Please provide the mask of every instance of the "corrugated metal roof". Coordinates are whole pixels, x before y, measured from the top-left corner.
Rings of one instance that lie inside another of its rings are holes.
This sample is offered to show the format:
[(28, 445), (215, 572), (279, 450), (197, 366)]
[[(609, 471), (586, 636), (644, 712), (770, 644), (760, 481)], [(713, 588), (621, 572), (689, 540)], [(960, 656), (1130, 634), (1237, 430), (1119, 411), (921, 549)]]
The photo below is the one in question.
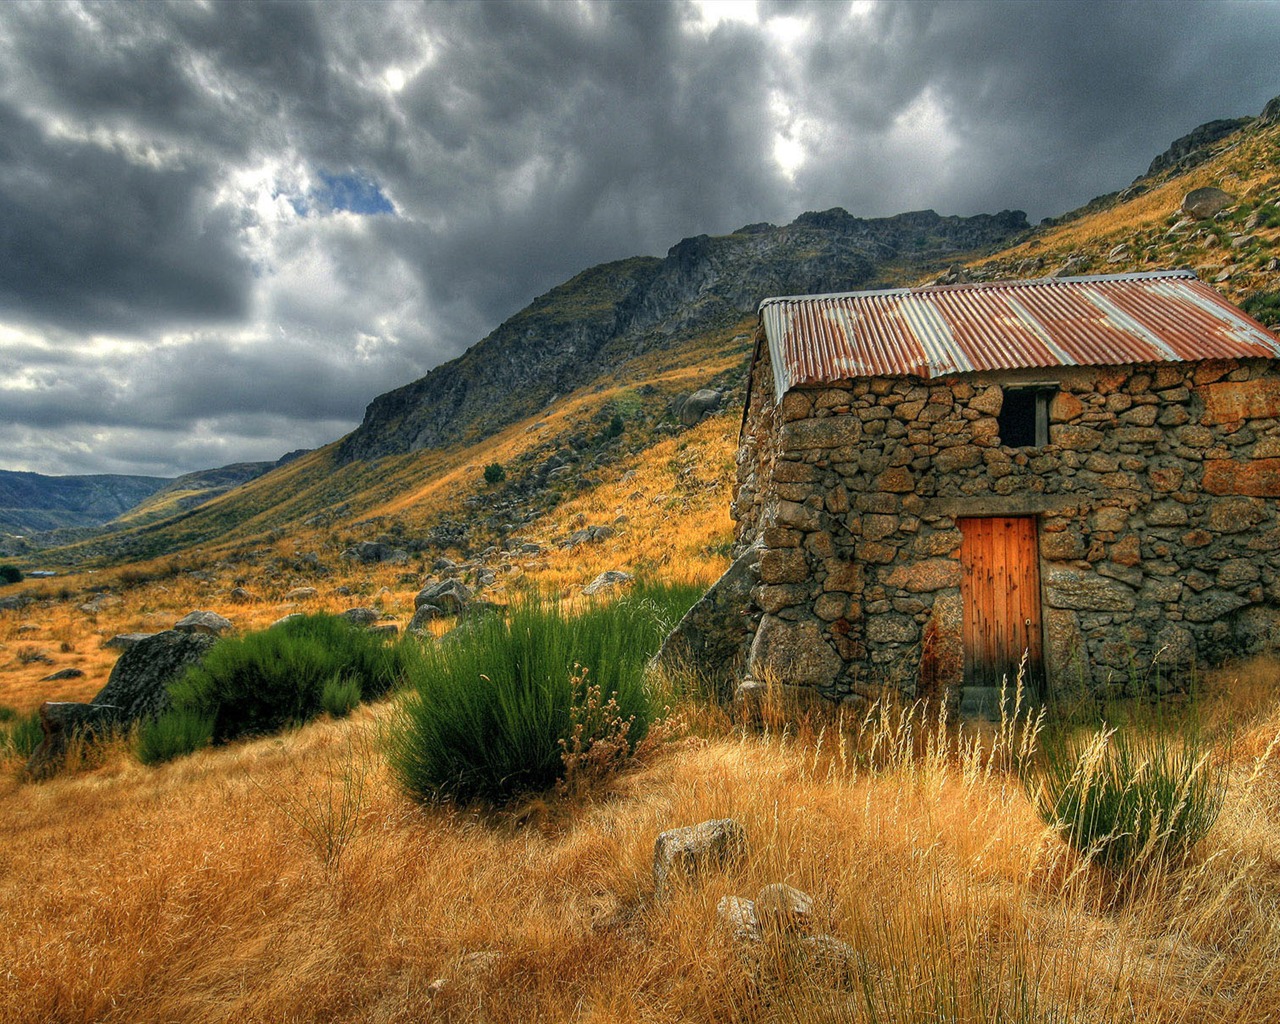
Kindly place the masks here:
[(1151, 273), (1033, 280), (765, 299), (759, 306), (773, 363), (778, 400), (791, 387), (856, 377), (905, 374), (926, 378), (975, 371), (1082, 365), (1111, 365), (1220, 358), (1280, 357), (1280, 340), (1186, 270)]

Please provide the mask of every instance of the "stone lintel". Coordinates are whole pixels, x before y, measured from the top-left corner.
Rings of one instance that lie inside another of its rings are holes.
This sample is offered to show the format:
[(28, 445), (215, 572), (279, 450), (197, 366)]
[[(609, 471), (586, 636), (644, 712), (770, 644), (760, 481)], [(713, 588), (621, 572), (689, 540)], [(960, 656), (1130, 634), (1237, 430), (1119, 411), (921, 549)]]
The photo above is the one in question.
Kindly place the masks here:
[(944, 497), (925, 500), (922, 515), (946, 516), (952, 518), (992, 516), (1022, 516), (1055, 513), (1067, 508), (1073, 508), (1079, 505), (1081, 499), (1079, 494), (1048, 495), (1033, 493), (1006, 495), (988, 495), (965, 497)]

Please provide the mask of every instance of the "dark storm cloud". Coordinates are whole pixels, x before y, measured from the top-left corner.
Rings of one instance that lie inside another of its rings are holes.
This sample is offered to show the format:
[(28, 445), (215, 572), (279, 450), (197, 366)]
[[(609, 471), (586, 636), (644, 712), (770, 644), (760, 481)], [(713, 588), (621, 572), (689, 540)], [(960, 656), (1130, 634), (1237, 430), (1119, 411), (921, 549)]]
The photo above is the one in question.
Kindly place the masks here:
[(1280, 13), (1276, 4), (965, 3), (843, 4), (777, 0), (743, 21), (685, 3), (570, 4), (44, 3), (0, 7), (0, 467), (48, 471), (177, 471), (329, 441), (356, 422), (365, 402), (463, 350), (539, 293), (600, 260), (664, 251), (682, 237), (839, 205), (866, 216), (924, 207), (964, 214), (1015, 207), (1040, 218), (1126, 184), (1171, 140), (1206, 120), (1256, 112), (1280, 86), (1271, 69)]

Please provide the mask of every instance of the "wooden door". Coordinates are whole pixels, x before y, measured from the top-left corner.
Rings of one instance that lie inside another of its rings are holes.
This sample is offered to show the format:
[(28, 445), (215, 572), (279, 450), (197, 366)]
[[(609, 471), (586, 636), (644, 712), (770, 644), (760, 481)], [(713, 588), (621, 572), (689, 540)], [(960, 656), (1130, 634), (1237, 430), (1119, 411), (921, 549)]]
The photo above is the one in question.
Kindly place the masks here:
[(1036, 518), (1032, 517), (972, 518), (958, 520), (962, 536), (961, 548), (965, 659), (965, 682), (967, 686), (1000, 687), (1006, 678), (1011, 689), (1016, 683), (1018, 669), (1025, 652), (1028, 663), (1023, 685), (1033, 697), (1043, 694), (1042, 630)]

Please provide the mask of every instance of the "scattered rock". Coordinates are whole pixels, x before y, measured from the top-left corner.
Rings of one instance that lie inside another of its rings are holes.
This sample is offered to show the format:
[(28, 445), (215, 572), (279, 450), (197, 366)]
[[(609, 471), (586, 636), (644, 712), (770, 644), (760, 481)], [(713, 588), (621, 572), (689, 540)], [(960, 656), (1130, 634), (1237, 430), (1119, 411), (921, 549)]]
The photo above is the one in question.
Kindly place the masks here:
[(455, 614), (467, 605), (472, 599), (472, 593), (466, 586), (456, 580), (448, 579), (427, 586), (416, 595), (414, 601), (416, 609), (428, 604), (433, 605), (449, 614)]
[(56, 681), (83, 677), (85, 673), (81, 670), (77, 668), (64, 668), (42, 678), (40, 681)]
[(108, 594), (100, 594), (78, 607), (81, 612), (91, 615), (96, 614), (108, 608), (117, 606), (122, 603), (122, 599), (116, 596)]
[(244, 604), (254, 603), (260, 600), (258, 596), (245, 588), (241, 587), (236, 587), (230, 593), (229, 598), (233, 603)]
[(678, 878), (695, 878), (707, 868), (726, 868), (741, 862), (747, 855), (746, 829), (734, 819), (710, 819), (697, 825), (669, 830), (659, 834), (655, 841), (653, 871), (656, 891), (660, 894)]
[(16, 595), (11, 595), (0, 598), (0, 611), (11, 610), (19, 610), (31, 603), (31, 598), (25, 594), (18, 594)]
[(17, 631), (18, 634), (25, 634), (37, 632), (41, 631), (41, 627), (28, 623), (24, 623), (18, 626)]
[(761, 942), (762, 933), (753, 902), (742, 897), (728, 895), (721, 898), (717, 905), (717, 919), (721, 926), (728, 930), (735, 941), (747, 943)]
[(702, 420), (705, 416), (719, 408), (723, 400), (724, 393), (714, 389), (700, 389), (687, 396), (679, 396), (673, 403), (673, 413), (684, 426), (693, 426)]
[(285, 600), (298, 601), (311, 600), (318, 597), (318, 592), (317, 588), (309, 586), (292, 588), (285, 595)]
[(1205, 187), (1193, 190), (1185, 195), (1181, 205), (1181, 211), (1198, 220), (1211, 218), (1235, 202), (1235, 197), (1219, 188)]
[(376, 541), (362, 541), (342, 552), (341, 557), (345, 560), (358, 562), (362, 564), (378, 564), (382, 563), (399, 564), (407, 564), (409, 557), (407, 551), (399, 548), (394, 548), (385, 543)]
[(295, 612), (286, 615), (272, 622), (267, 628), (274, 628), (295, 620), (304, 618), (304, 614)]
[(765, 886), (760, 890), (754, 902), (755, 915), (761, 931), (767, 933), (781, 933), (810, 934), (813, 930), (814, 903), (812, 897), (797, 888), (781, 883), (774, 883)]
[(828, 983), (838, 987), (845, 987), (856, 984), (866, 975), (868, 968), (862, 955), (851, 945), (826, 933), (801, 938), (798, 945), (810, 969)]
[(417, 608), (407, 628), (410, 633), (419, 634), (426, 632), (427, 624), (442, 616), (441, 609), (431, 604), (423, 604)]
[(399, 626), (395, 623), (382, 623), (369, 626), (369, 632), (379, 635), (390, 637), (395, 637), (399, 631)]
[(201, 633), (215, 636), (219, 636), (234, 628), (231, 621), (216, 613), (203, 610), (197, 610), (191, 612), (176, 623), (173, 629), (179, 632), (188, 633)]
[(629, 585), (636, 579), (633, 574), (624, 571), (614, 570), (609, 570), (599, 574), (582, 591), (583, 595), (590, 596)]
[(571, 549), (586, 543), (596, 543), (614, 536), (615, 532), (612, 526), (602, 525), (590, 525), (574, 531), (560, 546)]
[(103, 648), (125, 650), (137, 643), (156, 635), (155, 633), (147, 633), (140, 632), (136, 633), (117, 634), (103, 644)]
[(338, 616), (358, 626), (371, 627), (380, 620), (381, 614), (376, 609), (368, 607), (358, 607), (344, 611)]

